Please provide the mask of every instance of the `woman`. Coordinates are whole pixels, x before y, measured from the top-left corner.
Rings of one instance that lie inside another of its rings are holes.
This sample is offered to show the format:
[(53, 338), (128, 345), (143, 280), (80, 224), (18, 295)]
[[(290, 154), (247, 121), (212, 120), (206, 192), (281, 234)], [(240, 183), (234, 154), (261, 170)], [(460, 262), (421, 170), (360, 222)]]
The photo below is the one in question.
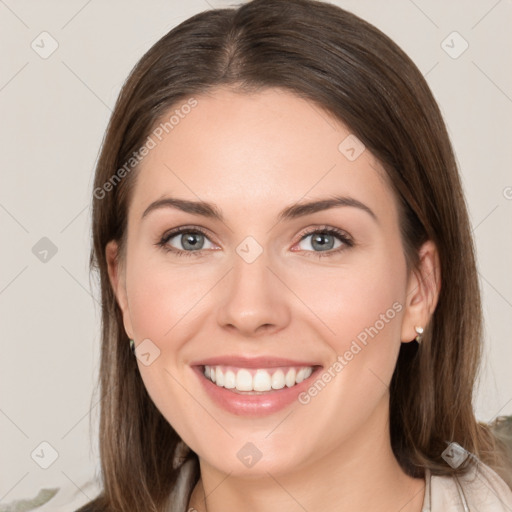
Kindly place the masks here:
[(447, 132), (434, 98), (417, 67), (388, 37), (361, 19), (333, 5), (309, 0), (254, 0), (235, 9), (212, 10), (187, 19), (156, 43), (134, 68), (119, 97), (106, 134), (95, 177), (91, 266), (99, 271), (102, 294), (102, 331), (100, 449), (104, 491), (81, 510), (226, 511), (235, 510), (384, 510), (408, 512), (458, 510), (511, 510), (512, 469), (488, 427), (475, 421), (471, 395), (481, 354), (481, 307), (471, 232), (459, 177)]

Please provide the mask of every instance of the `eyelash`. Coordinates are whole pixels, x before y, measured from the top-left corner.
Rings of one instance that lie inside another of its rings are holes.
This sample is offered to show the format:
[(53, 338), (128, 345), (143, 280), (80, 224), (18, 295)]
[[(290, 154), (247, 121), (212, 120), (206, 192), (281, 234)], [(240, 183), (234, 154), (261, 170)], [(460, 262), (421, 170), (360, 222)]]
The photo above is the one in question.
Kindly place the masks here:
[[(326, 257), (330, 257), (342, 251), (355, 245), (352, 239), (342, 230), (329, 226), (313, 228), (303, 234), (298, 242), (299, 243), (309, 235), (318, 233), (336, 236), (345, 245), (333, 250), (325, 251), (304, 251), (307, 253), (312, 253), (317, 257), (321, 258)], [(156, 245), (160, 247), (166, 252), (174, 253), (177, 256), (200, 256), (203, 250), (193, 251), (184, 251), (176, 248), (172, 248), (167, 245), (168, 241), (177, 235), (182, 233), (197, 234), (201, 234), (208, 238), (208, 234), (200, 228), (183, 226), (175, 229), (163, 235), (162, 239)]]

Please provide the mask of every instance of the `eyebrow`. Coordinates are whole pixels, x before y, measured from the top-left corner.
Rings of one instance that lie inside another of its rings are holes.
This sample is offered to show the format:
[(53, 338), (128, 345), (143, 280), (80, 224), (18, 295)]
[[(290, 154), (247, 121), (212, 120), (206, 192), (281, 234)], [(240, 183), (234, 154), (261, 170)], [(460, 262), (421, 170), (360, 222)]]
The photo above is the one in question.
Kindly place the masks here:
[[(374, 221), (378, 222), (376, 214), (366, 205), (360, 201), (352, 197), (335, 195), (324, 199), (320, 199), (302, 203), (297, 203), (287, 207), (280, 212), (278, 216), (278, 222), (295, 219), (318, 212), (337, 207), (352, 207), (357, 208), (367, 213), (372, 217)], [(166, 197), (153, 202), (147, 207), (142, 215), (142, 218), (146, 217), (151, 211), (164, 208), (172, 208), (196, 215), (202, 216), (224, 222), (224, 218), (221, 210), (214, 204), (202, 201), (194, 201), (170, 197)]]

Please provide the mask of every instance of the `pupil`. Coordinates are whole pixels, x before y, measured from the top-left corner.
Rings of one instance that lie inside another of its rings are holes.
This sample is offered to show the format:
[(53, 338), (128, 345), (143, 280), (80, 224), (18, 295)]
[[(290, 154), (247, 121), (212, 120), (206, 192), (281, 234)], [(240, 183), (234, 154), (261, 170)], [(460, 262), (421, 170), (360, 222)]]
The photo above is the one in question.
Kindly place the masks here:
[(201, 245), (197, 240), (193, 240), (195, 239), (199, 236), (201, 236), (202, 235), (194, 234), (190, 234), (188, 235), (184, 235), (183, 237), (185, 241), (183, 242), (183, 246), (185, 247), (189, 246), (189, 248), (195, 248), (200, 245)]
[(332, 248), (332, 243), (330, 244), (324, 240), (331, 238), (330, 237), (330, 235), (317, 235), (313, 240), (313, 246), (315, 242), (316, 243), (319, 243), (319, 247), (322, 249), (328, 249)]

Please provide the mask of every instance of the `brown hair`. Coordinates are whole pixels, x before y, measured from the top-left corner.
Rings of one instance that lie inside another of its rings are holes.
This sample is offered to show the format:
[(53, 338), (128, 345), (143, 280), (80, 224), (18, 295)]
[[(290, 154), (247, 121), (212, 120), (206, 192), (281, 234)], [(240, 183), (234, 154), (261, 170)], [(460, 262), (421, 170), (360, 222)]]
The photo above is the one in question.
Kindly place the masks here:
[(144, 143), (154, 126), (171, 107), (218, 86), (228, 86), (242, 93), (278, 86), (313, 102), (346, 124), (384, 166), (399, 203), (402, 240), (409, 268), (417, 269), (419, 245), (430, 238), (439, 250), (442, 283), (438, 303), (421, 345), (412, 342), (402, 345), (390, 388), (390, 430), (393, 452), (406, 473), (421, 478), (426, 467), (438, 475), (467, 472), (467, 463), (453, 470), (441, 456), (448, 442), (456, 442), (501, 474), (512, 485), (505, 469), (506, 463), (488, 426), (476, 421), (471, 401), (482, 352), (482, 313), (473, 244), (466, 206), (450, 141), (440, 111), (426, 82), (416, 66), (394, 42), (370, 24), (336, 6), (313, 0), (255, 0), (235, 8), (206, 11), (191, 17), (162, 37), (139, 61), (124, 84), (106, 132), (96, 170), (93, 206), (91, 268), (99, 271), (102, 305), (102, 319), (100, 447), (103, 493), (86, 508), (90, 510), (162, 510), (178, 475), (170, 463), (180, 438), (151, 401), (139, 373), (124, 330), (121, 314), (109, 281), (105, 251), (106, 244), (113, 238), (122, 244), (126, 231), (128, 206), (138, 166), (113, 183), (114, 175)]

